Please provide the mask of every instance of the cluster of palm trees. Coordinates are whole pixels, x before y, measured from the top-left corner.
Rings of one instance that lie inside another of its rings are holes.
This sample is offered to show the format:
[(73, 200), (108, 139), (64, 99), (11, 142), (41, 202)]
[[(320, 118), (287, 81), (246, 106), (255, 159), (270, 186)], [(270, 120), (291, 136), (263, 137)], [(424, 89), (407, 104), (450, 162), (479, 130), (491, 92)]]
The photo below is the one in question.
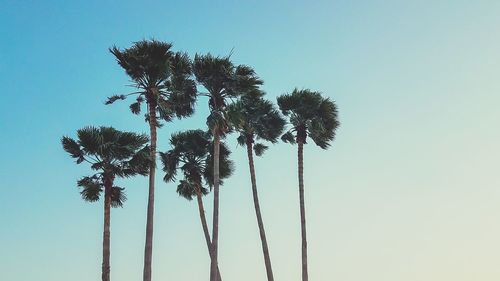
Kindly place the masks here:
[[(81, 178), (77, 183), (83, 200), (94, 202), (104, 195), (104, 216), (102, 281), (110, 281), (110, 207), (121, 207), (126, 199), (123, 187), (114, 186), (114, 179), (130, 177), (138, 175), (149, 176), (149, 189), (145, 243), (143, 281), (151, 281), (152, 263), (155, 180), (157, 154), (162, 161), (165, 182), (177, 182), (177, 193), (188, 200), (197, 199), (200, 219), (210, 259), (210, 281), (222, 281), (218, 258), (219, 194), (221, 185), (233, 172), (234, 164), (229, 158), (231, 152), (223, 141), (229, 133), (238, 133), (237, 142), (247, 149), (253, 198), (268, 281), (274, 280), (269, 249), (259, 202), (254, 164), (254, 155), (261, 156), (268, 147), (263, 142), (275, 143), (279, 140), (298, 145), (298, 169), (302, 248), (302, 281), (308, 281), (307, 262), (306, 219), (304, 199), (303, 160), (303, 147), (310, 138), (321, 148), (326, 149), (334, 138), (336, 129), (339, 125), (336, 104), (316, 91), (296, 89), (277, 98), (280, 111), (269, 101), (264, 98), (265, 94), (261, 89), (263, 82), (250, 66), (234, 64), (229, 56), (196, 55), (192, 61), (186, 53), (171, 51), (171, 44), (155, 40), (141, 40), (125, 50), (113, 46), (110, 51), (129, 77), (137, 91), (109, 97), (106, 104), (132, 97), (136, 99), (130, 106), (131, 113), (141, 114), (141, 105), (146, 103), (145, 118), (149, 125), (149, 136), (128, 132), (122, 132), (110, 127), (86, 127), (77, 131), (77, 139), (62, 137), (63, 148), (75, 159), (77, 164), (88, 162), (95, 174)], [(186, 118), (193, 114), (198, 97), (207, 97), (209, 112), (205, 130), (190, 130), (173, 134), (170, 139), (171, 150), (157, 153), (157, 129), (175, 118)], [(202, 197), (214, 190), (212, 229), (211, 235), (205, 215)]]

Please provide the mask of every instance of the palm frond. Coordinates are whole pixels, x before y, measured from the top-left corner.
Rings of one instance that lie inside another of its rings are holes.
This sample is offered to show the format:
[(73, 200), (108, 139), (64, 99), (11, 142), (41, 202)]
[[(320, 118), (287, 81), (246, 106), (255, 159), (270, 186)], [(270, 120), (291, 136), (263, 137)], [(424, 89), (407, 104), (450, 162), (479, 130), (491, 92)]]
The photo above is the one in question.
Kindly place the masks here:
[(253, 146), (255, 154), (258, 156), (262, 156), (265, 151), (265, 150), (269, 149), (267, 148), (269, 147), (260, 143), (258, 143)]
[(83, 162), (84, 160), (84, 154), (79, 144), (74, 140), (68, 137), (63, 137), (61, 140), (62, 146), (63, 144), (63, 149), (71, 155), (71, 157), (76, 158), (76, 163), (79, 164)]
[(117, 186), (113, 186), (110, 191), (111, 203), (111, 207), (115, 208), (122, 207), (123, 207), (124, 202), (128, 199), (127, 198), (123, 188)]
[(81, 187), (82, 189), (80, 192), (82, 199), (89, 202), (95, 202), (99, 200), (103, 187), (101, 181), (95, 176), (87, 177), (89, 176), (81, 178), (77, 183), (77, 186)]

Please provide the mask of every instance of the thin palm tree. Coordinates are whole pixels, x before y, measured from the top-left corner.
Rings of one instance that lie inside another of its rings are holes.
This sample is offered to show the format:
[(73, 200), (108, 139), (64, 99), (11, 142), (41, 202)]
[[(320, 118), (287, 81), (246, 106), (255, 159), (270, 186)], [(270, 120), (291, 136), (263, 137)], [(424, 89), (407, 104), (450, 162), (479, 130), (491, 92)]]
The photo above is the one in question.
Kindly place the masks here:
[(80, 194), (85, 201), (93, 202), (98, 201), (104, 192), (104, 220), (103, 243), (102, 281), (110, 281), (110, 207), (122, 207), (123, 203), (126, 199), (123, 188), (114, 185), (114, 181), (116, 177), (123, 178), (138, 175), (147, 175), (150, 159), (148, 142), (149, 138), (145, 135), (119, 131), (111, 127), (86, 127), (77, 131), (78, 140), (75, 140), (69, 137), (63, 137), (61, 141), (64, 149), (75, 159), (77, 164), (88, 162), (96, 173), (90, 176), (86, 176), (78, 180), (77, 184), (81, 189)]
[(207, 124), (214, 137), (214, 163), (213, 167), (214, 187), (213, 219), (212, 236), (212, 250), (210, 272), (210, 281), (217, 281), (218, 255), (218, 240), (219, 218), (219, 192), (220, 170), (219, 156), (220, 152), (220, 141), (230, 129), (226, 114), (227, 100), (233, 98), (237, 97), (249, 91), (254, 90), (263, 83), (257, 76), (252, 68), (248, 66), (242, 65), (235, 66), (231, 61), (229, 56), (225, 57), (215, 57), (210, 54), (202, 55), (197, 54), (194, 59), (193, 64), (193, 72), (197, 80), (208, 92), (200, 94), (209, 98), (209, 107), (210, 113), (207, 119)]
[(237, 139), (239, 144), (246, 147), (251, 179), (251, 184), (254, 204), (262, 247), (268, 281), (273, 281), (274, 279), (269, 251), (259, 202), (253, 156), (254, 152), (257, 156), (261, 156), (268, 147), (261, 143), (254, 143), (258, 140), (261, 140), (276, 143), (283, 131), (285, 123), (278, 110), (275, 109), (272, 103), (262, 98), (264, 93), (260, 91), (255, 91), (242, 96), (236, 103), (234, 103), (228, 106), (228, 114), (233, 129), (237, 131), (239, 135)]
[(310, 137), (319, 148), (326, 149), (330, 146), (330, 142), (334, 139), (336, 130), (339, 125), (337, 108), (334, 102), (327, 98), (322, 97), (321, 93), (307, 89), (301, 90), (295, 89), (292, 93), (279, 96), (277, 100), (279, 107), (284, 115), (288, 117), (292, 128), (282, 136), (282, 140), (292, 144), (297, 143), (298, 147), (298, 168), (299, 190), (301, 226), (302, 248), (302, 281), (308, 281), (307, 253), (306, 222), (304, 192), (303, 169), (303, 145), (307, 143), (307, 138)]
[[(191, 200), (196, 197), (198, 205), (200, 219), (209, 255), (212, 256), (211, 240), (203, 204), (202, 196), (208, 194), (209, 190), (206, 186), (213, 187), (213, 143), (212, 136), (209, 132), (205, 132), (201, 130), (188, 130), (188, 131), (177, 133), (172, 136), (170, 142), (172, 149), (164, 153), (160, 152), (161, 159), (163, 163), (164, 179), (167, 182), (175, 181), (178, 171), (182, 172), (183, 179), (179, 181), (177, 188), (178, 194), (188, 200)], [(233, 173), (233, 163), (229, 158), (230, 150), (221, 142), (220, 151), (220, 184), (223, 184), (222, 180), (227, 178)], [(218, 280), (221, 281), (220, 271), (218, 268)]]
[(118, 100), (122, 100), (129, 96), (136, 96), (136, 101), (129, 106), (133, 114), (139, 114), (141, 110), (141, 104), (146, 101), (147, 107), (146, 120), (149, 124), (151, 143), (151, 162), (149, 174), (149, 193), (148, 198), (143, 281), (151, 281), (153, 236), (154, 201), (157, 139), (157, 129), (160, 125), (160, 119), (169, 122), (175, 117), (180, 118), (190, 116), (194, 111), (194, 104), (196, 100), (196, 84), (191, 78), (191, 62), (187, 54), (179, 52), (175, 53), (171, 51), (171, 44), (153, 40), (145, 40), (134, 43), (129, 49), (121, 50), (114, 46), (109, 50), (116, 58), (118, 63), (132, 80), (133, 85), (138, 91), (123, 95), (115, 95), (108, 98), (106, 104), (110, 104)]

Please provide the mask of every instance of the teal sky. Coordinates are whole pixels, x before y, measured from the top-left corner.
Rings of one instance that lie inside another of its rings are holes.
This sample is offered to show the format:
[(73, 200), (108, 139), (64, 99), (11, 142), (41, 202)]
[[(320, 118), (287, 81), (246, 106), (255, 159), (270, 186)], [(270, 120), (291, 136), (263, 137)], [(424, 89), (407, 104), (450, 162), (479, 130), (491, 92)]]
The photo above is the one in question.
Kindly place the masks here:
[[(342, 125), (331, 148), (325, 152), (310, 143), (305, 149), (305, 179), (311, 280), (374, 281), (500, 281), (500, 187), (499, 172), (500, 146), (500, 1), (429, 1), (215, 1), (0, 1), (0, 133), (0, 280), (88, 281), (100, 279), (102, 224), (102, 205), (82, 202), (74, 182), (90, 172), (88, 167), (74, 164), (60, 147), (60, 137), (87, 125), (112, 125), (119, 129), (147, 132), (147, 124), (128, 110), (129, 101), (103, 106), (106, 96), (129, 91), (127, 77), (107, 50), (110, 46), (128, 47), (133, 42), (147, 37), (173, 42), (175, 50), (226, 55), (233, 49), (233, 61), (251, 65), (264, 80), (269, 100), (296, 87), (320, 90), (338, 103)], [(256, 161), (257, 179), (276, 280), (298, 281), (300, 277), (300, 233), (296, 168), (296, 147), (279, 143)], [(178, 197), (172, 184), (164, 184), (159, 173), (156, 206), (153, 280), (207, 280), (209, 260), (195, 203)], [(237, 171), (221, 190), (220, 266), (224, 280), (256, 281), (266, 279), (251, 194), (245, 151), (229, 138)], [(128, 200), (123, 209), (112, 210), (111, 279), (127, 281), (141, 280), (147, 190), (146, 178), (119, 181), (127, 188)], [(167, 150), (171, 132), (205, 126), (207, 100), (198, 101), (198, 113), (192, 118), (168, 124), (159, 133), (159, 150)], [(211, 195), (204, 201), (210, 213)]]

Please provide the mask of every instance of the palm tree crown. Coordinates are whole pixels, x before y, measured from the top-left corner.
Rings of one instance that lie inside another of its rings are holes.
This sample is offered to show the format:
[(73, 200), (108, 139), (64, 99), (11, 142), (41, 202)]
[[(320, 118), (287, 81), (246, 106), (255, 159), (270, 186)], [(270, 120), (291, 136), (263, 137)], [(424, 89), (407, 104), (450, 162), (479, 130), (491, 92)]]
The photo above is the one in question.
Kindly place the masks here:
[(194, 59), (193, 66), (193, 72), (197, 80), (208, 92), (201, 95), (209, 96), (209, 103), (210, 115), (207, 119), (207, 124), (210, 129), (217, 128), (220, 134), (224, 134), (229, 128), (226, 118), (225, 111), (227, 104), (227, 99), (235, 98), (249, 92), (257, 89), (259, 85), (262, 85), (263, 81), (259, 79), (251, 67), (244, 65), (239, 65), (235, 66), (231, 61), (229, 56), (225, 57), (216, 57), (210, 54), (202, 55), (197, 54)]
[[(145, 101), (154, 105), (156, 110), (155, 119), (160, 118), (169, 122), (174, 116), (179, 118), (189, 116), (194, 112), (193, 108), (196, 98), (196, 85), (192, 78), (191, 62), (187, 54), (180, 52), (175, 53), (171, 51), (171, 44), (154, 40), (145, 40), (134, 43), (132, 47), (122, 50), (115, 46), (110, 48), (110, 52), (116, 57), (118, 63), (125, 71), (132, 81), (134, 86), (139, 91), (124, 95), (115, 95), (108, 98), (105, 104), (110, 104), (118, 100), (122, 100), (131, 95), (136, 95), (136, 101), (130, 105), (131, 112), (138, 115), (141, 111), (141, 104)], [(146, 119), (148, 122), (151, 113), (147, 112)]]
[[(207, 194), (209, 190), (202, 184), (202, 178), (209, 187), (213, 186), (213, 141), (210, 133), (199, 130), (188, 130), (188, 131), (177, 133), (172, 136), (170, 142), (172, 149), (164, 153), (160, 152), (160, 156), (163, 163), (163, 170), (165, 173), (164, 179), (166, 182), (175, 181), (178, 171), (182, 172), (183, 178), (178, 185), (177, 192), (183, 197), (191, 201), (196, 194), (196, 189), (199, 188), (202, 194)], [(221, 142), (220, 157), (220, 180), (227, 178), (233, 173), (233, 163), (229, 158), (230, 150)]]
[[(87, 162), (91, 165), (91, 169), (97, 171), (94, 175), (81, 178), (76, 184), (82, 188), (81, 195), (84, 200), (91, 202), (98, 201), (104, 188), (105, 180), (108, 178), (114, 179), (116, 177), (130, 177), (136, 175), (147, 175), (149, 167), (149, 146), (145, 145), (149, 140), (147, 136), (128, 132), (122, 132), (110, 127), (95, 127), (89, 126), (77, 131), (78, 141), (68, 137), (63, 137), (62, 142), (63, 148), (75, 159), (77, 164)], [(112, 206), (115, 207), (121, 206), (126, 198), (123, 192), (123, 188), (113, 186), (111, 192)]]
[(335, 132), (339, 125), (337, 108), (334, 102), (327, 98), (322, 97), (320, 93), (306, 89), (302, 90), (295, 89), (291, 94), (285, 94), (277, 98), (278, 105), (284, 115), (288, 117), (291, 124), (292, 128), (282, 136), (282, 140), (290, 143), (301, 142), (305, 144), (308, 136), (321, 148), (326, 149), (335, 136)]
[[(270, 101), (263, 99), (264, 92), (259, 91), (253, 91), (244, 95), (236, 102), (228, 106), (228, 115), (233, 129), (240, 133), (237, 140), (240, 145), (245, 145), (248, 143), (254, 143), (255, 139), (259, 139), (273, 143), (275, 143), (283, 131), (285, 123), (279, 112)], [(260, 157), (268, 147), (261, 143), (256, 143), (253, 147), (256, 155)]]

